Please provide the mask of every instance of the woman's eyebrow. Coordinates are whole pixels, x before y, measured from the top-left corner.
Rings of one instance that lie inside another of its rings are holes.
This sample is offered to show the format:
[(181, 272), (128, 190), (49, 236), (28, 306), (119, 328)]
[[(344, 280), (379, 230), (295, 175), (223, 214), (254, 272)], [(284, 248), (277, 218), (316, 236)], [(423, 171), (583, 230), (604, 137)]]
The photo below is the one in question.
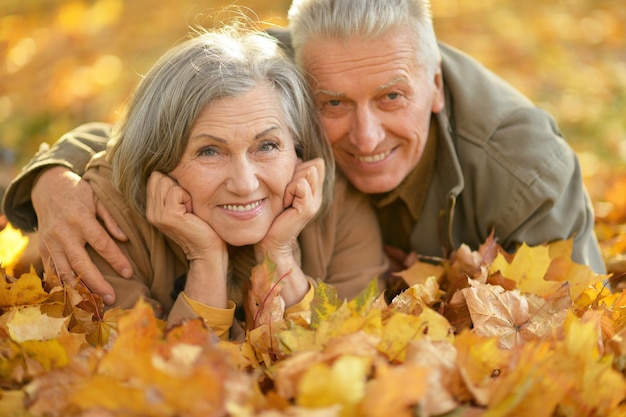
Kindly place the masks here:
[(275, 131), (282, 131), (282, 129), (280, 126), (276, 125), (274, 125), (255, 135), (255, 140), (257, 140), (264, 137), (269, 135)]

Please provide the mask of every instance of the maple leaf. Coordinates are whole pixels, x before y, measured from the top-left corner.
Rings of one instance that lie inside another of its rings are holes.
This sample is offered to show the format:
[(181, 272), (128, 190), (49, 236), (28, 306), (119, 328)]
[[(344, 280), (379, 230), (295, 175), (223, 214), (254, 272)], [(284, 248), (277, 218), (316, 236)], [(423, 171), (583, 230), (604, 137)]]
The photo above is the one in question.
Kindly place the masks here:
[[(357, 314), (365, 314), (370, 308), (376, 299), (379, 294), (378, 286), (378, 282), (377, 278), (373, 278), (369, 283), (357, 296), (350, 300), (349, 299), (348, 305), (351, 310)], [(330, 298), (328, 301), (331, 302)], [(336, 291), (335, 296), (336, 298)]]
[(31, 268), (31, 272), (22, 274), (18, 279), (13, 282), (9, 282), (9, 277), (3, 273), (5, 279), (0, 279), (0, 310), (15, 306), (30, 305), (36, 305), (44, 301), (48, 298), (48, 294), (44, 291), (41, 280)]
[(320, 280), (318, 280), (315, 290), (314, 297), (310, 305), (311, 311), (311, 326), (314, 330), (323, 322), (329, 319), (337, 310), (341, 303), (338, 299), (336, 288)]
[(522, 244), (516, 252), (512, 261), (509, 263), (506, 259), (503, 254), (499, 254), (490, 266), (490, 275), (499, 272), (505, 277), (515, 282), (517, 289), (524, 293), (531, 293), (542, 296), (547, 297), (553, 294), (560, 286), (561, 282), (547, 281), (543, 279), (546, 274), (551, 263), (551, 259), (549, 255), (549, 247), (545, 245), (532, 247)]
[(505, 349), (509, 349), (526, 341), (544, 339), (555, 334), (561, 328), (569, 307), (569, 296), (568, 292), (563, 292), (548, 300), (531, 294), (522, 295), (519, 290), (507, 291), (498, 285), (484, 284), (470, 280), (470, 287), (462, 290), (473, 322), (475, 332), (480, 335), (486, 337), (494, 336), (498, 338), (499, 346)]
[(245, 305), (246, 319), (250, 330), (264, 324), (268, 324), (282, 320), (285, 309), (285, 303), (280, 293), (284, 284), (283, 280), (290, 272), (280, 277), (277, 276), (275, 263), (266, 255), (264, 261), (253, 268), (250, 279), (251, 286), (248, 292)]

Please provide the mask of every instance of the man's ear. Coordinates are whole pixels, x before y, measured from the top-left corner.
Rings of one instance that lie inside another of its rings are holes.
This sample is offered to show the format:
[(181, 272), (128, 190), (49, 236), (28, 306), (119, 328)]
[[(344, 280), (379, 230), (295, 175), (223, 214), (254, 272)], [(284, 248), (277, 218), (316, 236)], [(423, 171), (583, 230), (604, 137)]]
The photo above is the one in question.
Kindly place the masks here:
[(443, 79), (441, 70), (440, 65), (434, 75), (434, 81), (435, 87), (432, 108), (432, 113), (439, 113), (444, 109), (445, 105), (444, 94)]

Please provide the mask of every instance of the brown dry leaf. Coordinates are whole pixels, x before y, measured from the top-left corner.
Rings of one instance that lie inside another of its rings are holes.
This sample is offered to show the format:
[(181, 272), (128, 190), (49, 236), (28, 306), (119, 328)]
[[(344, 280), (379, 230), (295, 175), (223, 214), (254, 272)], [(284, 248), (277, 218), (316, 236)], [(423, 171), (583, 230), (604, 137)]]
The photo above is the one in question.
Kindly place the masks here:
[(285, 309), (285, 303), (280, 293), (284, 284), (283, 280), (289, 273), (279, 278), (276, 273), (276, 266), (270, 258), (266, 256), (263, 262), (253, 268), (251, 276), (251, 286), (247, 296), (245, 306), (247, 326), (250, 330), (262, 325), (266, 325), (275, 322), (282, 321)]
[(475, 332), (484, 337), (497, 337), (499, 346), (504, 349), (510, 349), (527, 341), (543, 339), (556, 335), (561, 327), (567, 313), (569, 305), (569, 295), (565, 292), (555, 295), (555, 298), (546, 300), (531, 294), (523, 295), (518, 290), (508, 291), (501, 287), (489, 284), (482, 284), (470, 279), (470, 287), (462, 290), (473, 322)]

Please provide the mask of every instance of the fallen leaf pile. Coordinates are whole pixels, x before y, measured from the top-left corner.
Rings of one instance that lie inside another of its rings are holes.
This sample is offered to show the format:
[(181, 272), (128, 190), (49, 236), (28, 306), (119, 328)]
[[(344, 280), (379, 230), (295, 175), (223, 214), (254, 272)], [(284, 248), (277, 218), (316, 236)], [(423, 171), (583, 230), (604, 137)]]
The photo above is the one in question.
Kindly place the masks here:
[[(476, 252), (463, 245), (450, 259), (437, 266), (419, 262), (399, 274), (409, 287), (388, 303), (376, 288), (375, 280), (352, 301), (340, 300), (334, 288), (319, 281), (309, 314), (280, 317), (264, 314), (242, 342), (219, 341), (200, 318), (169, 327), (154, 317), (148, 303), (141, 301), (131, 310), (112, 309), (101, 315), (103, 303), (79, 284), (74, 288), (63, 286), (52, 277), (40, 278), (32, 271), (16, 279), (5, 273), (0, 281), (0, 410), (7, 416), (244, 416), (374, 416), (626, 416), (626, 293), (610, 291), (609, 278), (570, 260), (572, 240), (534, 247), (522, 246), (513, 254), (506, 254), (491, 237)], [(252, 281), (279, 282), (269, 259), (253, 272)], [(274, 284), (262, 303), (275, 303)]]

